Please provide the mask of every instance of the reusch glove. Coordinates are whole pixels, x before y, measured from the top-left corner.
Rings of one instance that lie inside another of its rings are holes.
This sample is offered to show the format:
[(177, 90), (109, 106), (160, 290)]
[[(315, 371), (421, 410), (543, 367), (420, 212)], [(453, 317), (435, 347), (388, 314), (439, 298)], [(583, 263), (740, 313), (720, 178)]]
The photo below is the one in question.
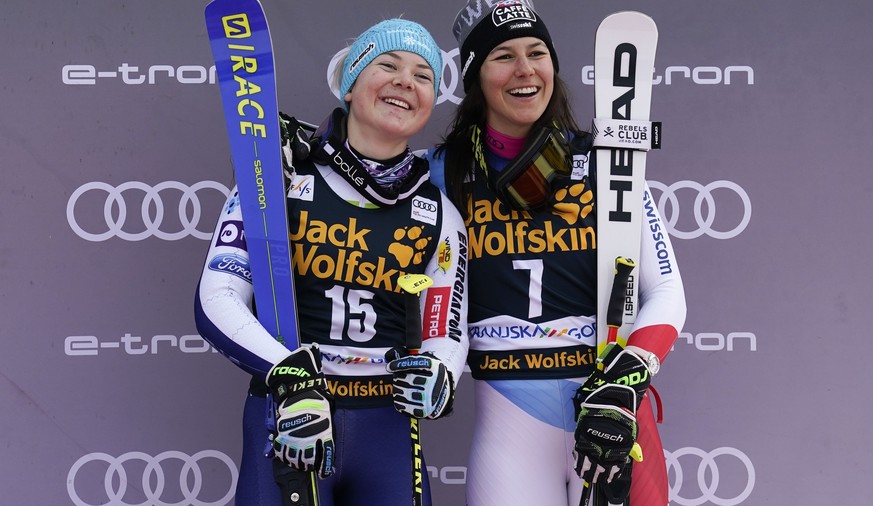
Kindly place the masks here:
[(573, 401), (578, 410), (574, 452), (576, 473), (589, 483), (611, 483), (622, 474), (630, 461), (630, 455), (637, 437), (636, 412), (650, 383), (651, 376), (646, 365), (638, 355), (615, 344), (609, 344), (598, 361), (603, 364), (603, 371), (595, 370), (577, 391)]
[(320, 353), (317, 346), (298, 348), (283, 360), (271, 368), (266, 380), (276, 406), (276, 433), (272, 437), (273, 452), (276, 458), (290, 467), (303, 472), (317, 472), (319, 477), (325, 478), (333, 474), (334, 442), (331, 409), (326, 388), (326, 382), (321, 369)]
[(401, 355), (400, 350), (390, 350), (387, 356), (390, 361), (386, 367), (393, 375), (393, 397), (395, 409), (412, 417), (434, 419), (450, 414), (453, 406), (454, 388), (451, 373), (445, 365), (431, 353)]

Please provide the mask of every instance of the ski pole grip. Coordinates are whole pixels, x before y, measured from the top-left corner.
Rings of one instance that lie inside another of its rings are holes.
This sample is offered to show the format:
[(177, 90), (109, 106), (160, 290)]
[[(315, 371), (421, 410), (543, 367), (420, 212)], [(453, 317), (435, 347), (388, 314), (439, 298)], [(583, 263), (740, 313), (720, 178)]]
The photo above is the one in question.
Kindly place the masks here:
[(404, 293), (404, 300), (406, 331), (406, 346), (409, 352), (415, 352), (421, 346), (422, 338), (422, 327), (420, 303), (417, 295), (409, 293)]
[(422, 338), (422, 331), (421, 312), (419, 298), (418, 294), (433, 284), (433, 280), (429, 276), (422, 274), (408, 274), (398, 278), (398, 285), (405, 292), (404, 297), (404, 301), (406, 317), (406, 346), (409, 352), (414, 352), (421, 346)]
[(628, 282), (631, 273), (636, 266), (635, 262), (630, 259), (622, 257), (617, 257), (615, 261), (615, 273), (608, 303), (606, 319), (607, 325), (611, 327), (620, 327), (622, 323), (623, 319), (624, 302), (627, 290)]

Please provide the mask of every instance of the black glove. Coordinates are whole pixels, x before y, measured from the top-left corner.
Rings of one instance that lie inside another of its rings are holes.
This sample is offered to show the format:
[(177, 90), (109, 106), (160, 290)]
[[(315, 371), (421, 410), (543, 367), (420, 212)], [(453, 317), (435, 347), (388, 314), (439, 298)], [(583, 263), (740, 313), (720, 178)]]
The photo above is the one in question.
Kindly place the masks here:
[(283, 166), (286, 172), (293, 173), (294, 160), (301, 161), (307, 159), (309, 156), (311, 148), (309, 142), (309, 137), (300, 123), (296, 118), (291, 117), (284, 113), (280, 112), (280, 124), (281, 142)]
[(274, 455), (280, 461), (292, 468), (306, 472), (315, 471), (323, 479), (333, 474), (334, 443), (331, 410), (326, 387), (326, 381), (321, 370), (320, 354), (316, 346), (299, 348), (271, 369), (266, 380), (276, 406), (276, 433), (272, 438)]
[(386, 368), (393, 374), (393, 395), (395, 410), (416, 418), (425, 418), (434, 419), (451, 414), (454, 395), (454, 388), (451, 373), (445, 365), (431, 353), (413, 354), (402, 355), (398, 350), (392, 349), (386, 356), (390, 361)]
[(649, 371), (642, 359), (631, 351), (622, 349), (618, 344), (610, 344), (598, 360), (603, 366), (603, 371), (596, 370), (577, 391), (573, 401), (578, 410), (574, 452), (576, 473), (589, 483), (610, 483), (622, 474), (628, 465), (637, 436), (636, 412), (650, 382)]

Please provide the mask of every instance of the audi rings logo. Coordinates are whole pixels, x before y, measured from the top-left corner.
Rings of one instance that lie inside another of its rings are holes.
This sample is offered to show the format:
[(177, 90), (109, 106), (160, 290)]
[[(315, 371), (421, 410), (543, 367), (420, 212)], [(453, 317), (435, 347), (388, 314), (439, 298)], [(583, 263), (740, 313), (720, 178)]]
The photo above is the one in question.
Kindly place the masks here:
[(419, 209), (430, 212), (437, 212), (437, 207), (436, 203), (430, 200), (422, 199), (417, 199), (412, 201), (412, 206)]
[[(459, 56), (459, 49), (456, 48), (449, 52), (442, 51), (443, 67), (443, 72), (439, 88), (439, 96), (436, 98), (435, 105), (448, 101), (454, 104), (460, 104), (461, 98), (456, 95), (460, 84), (460, 74), (456, 60)], [(335, 83), (333, 77), (344, 59), (348, 53), (348, 49), (343, 49), (334, 55), (328, 65), (327, 72), (327, 82), (334, 96), (340, 99), (337, 83)]]
[[(140, 241), (152, 236), (169, 241), (178, 240), (190, 236), (205, 240), (211, 237), (213, 223), (205, 231), (199, 228), (202, 215), (202, 205), (199, 197), (201, 190), (208, 189), (220, 192), (222, 204), (229, 191), (223, 184), (213, 181), (202, 181), (191, 186), (175, 181), (166, 181), (153, 186), (137, 181), (129, 181), (115, 187), (103, 182), (89, 182), (76, 189), (71, 195), (66, 208), (67, 219), (72, 229), (79, 237), (92, 242), (105, 241), (115, 236), (128, 241)], [(105, 197), (102, 206), (103, 223), (98, 226), (107, 230), (96, 232), (87, 231), (81, 224), (86, 218), (98, 215), (101, 195)], [(164, 198), (170, 199), (171, 189), (182, 193), (178, 201), (178, 223), (166, 215)], [(127, 198), (133, 199), (137, 191), (143, 194), (140, 209), (141, 220), (129, 217)], [(126, 227), (128, 220), (135, 222)]]
[[(730, 239), (739, 235), (747, 226), (751, 220), (752, 208), (749, 196), (742, 187), (730, 181), (721, 180), (712, 182), (706, 185), (686, 180), (667, 185), (656, 181), (647, 181), (650, 188), (661, 192), (657, 200), (657, 206), (668, 226), (670, 234), (679, 239), (692, 239), (705, 235), (718, 239)], [(683, 208), (687, 214), (688, 206), (686, 194), (683, 190), (690, 190), (694, 192), (694, 199), (692, 208), (694, 225), (690, 228), (688, 217), (679, 224)], [(721, 210), (719, 216), (728, 216), (716, 222), (716, 209)], [(680, 204), (680, 200), (685, 203), (684, 207)], [(685, 230), (679, 229), (684, 226)]]
[[(755, 469), (748, 456), (741, 451), (730, 447), (723, 447), (707, 452), (697, 448), (685, 447), (671, 452), (664, 450), (669, 475), (672, 477), (669, 494), (671, 503), (683, 506), (698, 506), (711, 503), (720, 506), (735, 506), (744, 502), (750, 495), (755, 485)], [(692, 471), (692, 476), (696, 475), (697, 489), (692, 496), (686, 497), (681, 494), (687, 494), (695, 487), (686, 485), (685, 469), (692, 469), (696, 462), (696, 471)]]
[[(228, 504), (234, 495), (238, 477), (238, 471), (233, 461), (224, 453), (214, 450), (204, 450), (190, 456), (178, 451), (167, 451), (154, 456), (134, 451), (115, 457), (105, 453), (92, 453), (84, 456), (74, 463), (67, 476), (67, 492), (75, 506), (183, 506), (222, 506)], [(106, 495), (93, 503), (82, 498), (79, 492), (86, 492), (87, 496), (103, 495), (91, 492), (101, 483)], [(210, 483), (209, 491), (204, 490), (204, 475), (222, 477), (219, 484)], [(210, 501), (200, 496), (215, 495), (210, 491), (216, 488), (224, 495), (216, 500)], [(136, 469), (142, 477), (135, 481), (129, 481), (130, 476)], [(181, 500), (170, 502), (168, 496), (181, 496)], [(139, 494), (144, 495), (145, 501), (140, 501)], [(128, 491), (129, 485), (133, 492)]]

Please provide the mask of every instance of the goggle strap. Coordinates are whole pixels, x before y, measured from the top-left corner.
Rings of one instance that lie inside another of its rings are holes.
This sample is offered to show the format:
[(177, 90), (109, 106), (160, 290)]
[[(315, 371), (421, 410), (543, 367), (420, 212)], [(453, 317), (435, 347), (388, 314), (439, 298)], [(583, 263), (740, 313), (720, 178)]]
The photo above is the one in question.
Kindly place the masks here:
[(345, 147), (346, 132), (345, 125), (345, 112), (337, 107), (318, 129), (311, 139), (313, 162), (329, 166), (352, 186), (376, 203), (387, 206), (394, 205), (414, 195), (417, 189), (429, 179), (428, 168), (425, 161), (415, 157), (411, 171), (401, 188), (392, 190), (379, 185), (362, 164), (356, 155)]

